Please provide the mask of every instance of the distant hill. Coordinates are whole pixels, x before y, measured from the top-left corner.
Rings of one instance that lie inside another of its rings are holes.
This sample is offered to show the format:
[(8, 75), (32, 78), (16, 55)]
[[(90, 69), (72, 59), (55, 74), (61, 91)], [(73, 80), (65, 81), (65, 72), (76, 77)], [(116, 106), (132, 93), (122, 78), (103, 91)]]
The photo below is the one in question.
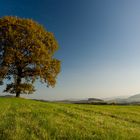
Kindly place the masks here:
[(133, 99), (140, 98), (140, 94), (135, 94), (137, 95), (130, 96), (129, 99)]
[(0, 96), (1, 98), (5, 98), (3, 97), (7, 98), (16, 97), (12, 95), (2, 95), (4, 96)]
[(88, 101), (92, 101), (90, 102), (95, 101), (104, 101), (102, 99), (94, 98), (88, 98)]
[(103, 100), (96, 98), (90, 98), (86, 99), (81, 99), (75, 100), (67, 99), (69, 100), (64, 100), (54, 101), (57, 102), (70, 103), (83, 104), (95, 104), (93, 103), (97, 104), (100, 103), (104, 103), (104, 100)]
[(115, 102), (113, 103), (124, 104), (140, 104), (140, 94), (138, 94), (125, 98), (115, 98), (107, 101), (108, 103)]
[(134, 95), (129, 97), (125, 97), (121, 96), (123, 97), (110, 98), (110, 101), (108, 98), (108, 100), (106, 99), (92, 98), (76, 99), (71, 98), (71, 99), (59, 100), (49, 101), (45, 100), (33, 99), (36, 100), (46, 102), (56, 102), (67, 103), (82, 104), (98, 104), (102, 105), (109, 104), (121, 104), (119, 105), (123, 104), (121, 105), (125, 104), (123, 105), (132, 104), (140, 104), (140, 94), (136, 94), (138, 95)]
[(137, 95), (130, 96), (127, 100), (130, 102), (140, 102), (140, 94), (135, 94)]

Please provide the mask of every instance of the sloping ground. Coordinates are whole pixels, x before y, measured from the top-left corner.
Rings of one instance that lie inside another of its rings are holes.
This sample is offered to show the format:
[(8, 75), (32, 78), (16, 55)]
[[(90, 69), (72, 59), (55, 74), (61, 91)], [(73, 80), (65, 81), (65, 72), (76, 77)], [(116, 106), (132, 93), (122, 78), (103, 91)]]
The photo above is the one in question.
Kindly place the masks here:
[(135, 95), (128, 97), (131, 98), (140, 98), (140, 94), (135, 94)]
[(103, 106), (71, 104), (53, 103), (48, 103), (30, 100), (23, 99), (9, 98), (0, 98), (0, 140), (53, 140), (57, 139), (58, 140), (140, 140), (140, 106), (107, 106), (109, 105)]

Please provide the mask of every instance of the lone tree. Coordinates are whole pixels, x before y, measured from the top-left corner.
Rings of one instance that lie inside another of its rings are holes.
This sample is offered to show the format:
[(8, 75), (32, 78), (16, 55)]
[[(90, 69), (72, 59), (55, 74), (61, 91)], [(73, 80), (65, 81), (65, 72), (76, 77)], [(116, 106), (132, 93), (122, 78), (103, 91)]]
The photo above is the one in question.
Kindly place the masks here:
[(16, 94), (16, 97), (20, 97), (19, 96), (24, 93), (27, 94), (32, 94), (35, 90), (33, 84), (37, 79), (39, 79), (41, 83), (46, 83), (47, 86), (51, 86), (54, 87), (56, 82), (56, 78), (58, 74), (60, 71), (60, 61), (56, 59), (53, 57), (55, 52), (58, 48), (58, 45), (52, 33), (45, 30), (45, 28), (37, 23), (30, 19), (26, 19), (15, 17), (10, 16), (6, 16), (2, 18), (0, 18), (0, 82), (1, 86), (4, 82), (2, 81), (8, 81), (6, 88), (3, 92), (8, 92), (12, 94)]

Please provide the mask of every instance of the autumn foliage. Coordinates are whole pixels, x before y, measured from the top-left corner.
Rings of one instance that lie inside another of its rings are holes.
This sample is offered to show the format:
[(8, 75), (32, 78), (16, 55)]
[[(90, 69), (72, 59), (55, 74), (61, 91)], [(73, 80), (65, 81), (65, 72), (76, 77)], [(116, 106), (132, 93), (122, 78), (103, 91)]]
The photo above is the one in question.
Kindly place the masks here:
[(37, 79), (42, 83), (46, 83), (47, 86), (51, 86), (54, 87), (56, 83), (56, 78), (58, 74), (60, 71), (60, 61), (54, 58), (54, 54), (58, 48), (58, 46), (57, 42), (54, 37), (54, 35), (50, 32), (46, 31), (46, 29), (42, 26), (30, 19), (26, 19), (15, 17), (10, 16), (6, 16), (2, 18), (0, 18), (0, 83), (2, 84), (8, 80), (9, 81), (6, 86), (5, 92), (10, 92), (8, 93), (14, 94), (18, 97), (23, 93), (29, 94), (34, 92), (35, 90), (33, 84)]

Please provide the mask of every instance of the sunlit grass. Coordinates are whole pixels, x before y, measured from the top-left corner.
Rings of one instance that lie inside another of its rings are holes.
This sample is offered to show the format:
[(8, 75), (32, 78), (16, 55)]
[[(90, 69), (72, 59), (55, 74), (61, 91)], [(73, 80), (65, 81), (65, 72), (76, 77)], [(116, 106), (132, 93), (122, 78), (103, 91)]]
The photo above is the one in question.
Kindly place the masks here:
[(140, 140), (140, 106), (110, 106), (88, 105), (67, 104), (59, 103), (48, 103), (30, 100), (23, 99), (9, 98), (0, 98), (0, 140), (49, 140), (47, 139), (53, 140), (57, 139), (58, 140), (67, 140), (65, 139), (72, 140), (103, 140)]

